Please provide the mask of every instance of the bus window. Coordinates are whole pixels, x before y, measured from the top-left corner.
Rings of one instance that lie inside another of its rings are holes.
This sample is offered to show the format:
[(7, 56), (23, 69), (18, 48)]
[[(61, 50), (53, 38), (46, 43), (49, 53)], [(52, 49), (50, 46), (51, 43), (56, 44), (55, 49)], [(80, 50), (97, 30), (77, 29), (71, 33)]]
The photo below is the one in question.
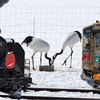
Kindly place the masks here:
[(90, 34), (88, 33), (84, 33), (83, 38), (83, 48), (86, 49), (90, 49)]
[(100, 50), (100, 33), (98, 34), (96, 34), (96, 50)]

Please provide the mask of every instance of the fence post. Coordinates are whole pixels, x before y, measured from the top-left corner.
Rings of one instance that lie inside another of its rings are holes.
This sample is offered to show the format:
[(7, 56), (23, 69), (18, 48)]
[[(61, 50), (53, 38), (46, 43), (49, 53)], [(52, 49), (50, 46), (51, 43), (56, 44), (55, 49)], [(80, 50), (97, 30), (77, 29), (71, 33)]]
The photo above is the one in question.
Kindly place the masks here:
[(33, 17), (33, 37), (35, 37), (35, 17)]

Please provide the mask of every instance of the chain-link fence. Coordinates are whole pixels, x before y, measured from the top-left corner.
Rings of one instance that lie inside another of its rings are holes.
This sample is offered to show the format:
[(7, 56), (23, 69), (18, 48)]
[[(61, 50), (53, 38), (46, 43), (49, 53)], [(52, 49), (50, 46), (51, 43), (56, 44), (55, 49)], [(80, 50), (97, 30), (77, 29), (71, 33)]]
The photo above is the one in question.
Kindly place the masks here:
[[(1, 36), (3, 36), (5, 38), (12, 38), (17, 42), (21, 43), (24, 39), (26, 37), (29, 35), (46, 40), (50, 45), (51, 47), (49, 53), (48, 51), (48, 56), (52, 57), (55, 53), (60, 51), (61, 47), (61, 41), (64, 36), (68, 33), (76, 30), (80, 31), (82, 34), (82, 30), (84, 27), (93, 23), (95, 23), (96, 20), (100, 20), (100, 8), (98, 7), (85, 7), (63, 6), (48, 6), (42, 7), (44, 6), (39, 7), (29, 6), (18, 6), (10, 7), (6, 6), (8, 7), (2, 7), (4, 8), (0, 9), (0, 28), (2, 31)], [(74, 49), (73, 58), (73, 66), (82, 68), (81, 67), (81, 49), (82, 43), (79, 42), (74, 46), (73, 51)], [(61, 66), (61, 65), (68, 55), (69, 55), (70, 51), (69, 47), (67, 47), (63, 54), (57, 57), (55, 64), (57, 66)], [(23, 47), (25, 51), (25, 58), (31, 59), (31, 58), (33, 51), (25, 46), (23, 46)], [(38, 52), (35, 56), (35, 65), (39, 65), (39, 54)], [(49, 62), (43, 57), (43, 64), (47, 64)], [(69, 65), (69, 60), (67, 65), (68, 67)]]

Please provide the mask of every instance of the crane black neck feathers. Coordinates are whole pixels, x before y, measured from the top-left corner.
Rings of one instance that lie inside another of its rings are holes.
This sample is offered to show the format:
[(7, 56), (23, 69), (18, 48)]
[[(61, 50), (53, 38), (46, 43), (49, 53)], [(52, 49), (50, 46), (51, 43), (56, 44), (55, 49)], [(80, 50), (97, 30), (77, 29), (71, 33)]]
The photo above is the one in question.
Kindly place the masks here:
[(49, 60), (49, 65), (51, 65), (51, 58), (47, 56), (47, 52), (45, 55), (45, 58)]
[(29, 36), (25, 38), (25, 40), (20, 44), (26, 43), (28, 47), (28, 44), (33, 40), (31, 39), (35, 37)]
[(54, 61), (59, 54), (60, 56), (63, 52), (63, 48), (59, 53), (56, 53), (53, 57), (52, 55), (53, 60), (52, 63), (53, 65)]
[(80, 39), (81, 42), (82, 37), (81, 33), (78, 31), (73, 31), (77, 33)]
[(55, 54), (56, 57), (61, 54), (63, 53), (63, 49), (62, 48), (61, 52)]

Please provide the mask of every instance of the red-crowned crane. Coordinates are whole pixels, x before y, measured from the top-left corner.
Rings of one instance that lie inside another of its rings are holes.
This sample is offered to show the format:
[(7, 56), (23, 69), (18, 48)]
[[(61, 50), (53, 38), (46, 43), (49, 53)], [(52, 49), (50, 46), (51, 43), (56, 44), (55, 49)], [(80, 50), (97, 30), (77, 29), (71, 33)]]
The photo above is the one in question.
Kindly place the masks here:
[(39, 38), (31, 37), (33, 36), (28, 36), (28, 38), (27, 36), (21, 44), (22, 45), (24, 43), (26, 43), (27, 47), (29, 46), (32, 50), (33, 48), (34, 54), (33, 52), (32, 59), (33, 68), (35, 71), (34, 64), (34, 55), (38, 52), (40, 52), (40, 65), (42, 65), (42, 55), (43, 51), (45, 54), (45, 58), (49, 60), (49, 65), (51, 65), (52, 61), (51, 63), (51, 58), (47, 56), (47, 54), (50, 48), (50, 45), (45, 41)]
[(66, 65), (67, 58), (68, 59), (71, 55), (70, 63), (70, 67), (71, 69), (72, 59), (73, 50), (72, 49), (75, 44), (80, 40), (81, 41), (82, 36), (80, 32), (79, 31), (76, 31), (72, 32), (68, 34), (64, 37), (63, 36), (62, 43), (62, 47), (60, 52), (55, 54), (56, 55), (52, 56), (53, 60), (52, 63), (53, 65), (54, 61), (58, 55), (62, 54), (64, 50), (66, 47), (67, 46), (69, 46), (71, 50), (71, 53), (66, 59), (62, 65), (66, 64), (65, 65)]

